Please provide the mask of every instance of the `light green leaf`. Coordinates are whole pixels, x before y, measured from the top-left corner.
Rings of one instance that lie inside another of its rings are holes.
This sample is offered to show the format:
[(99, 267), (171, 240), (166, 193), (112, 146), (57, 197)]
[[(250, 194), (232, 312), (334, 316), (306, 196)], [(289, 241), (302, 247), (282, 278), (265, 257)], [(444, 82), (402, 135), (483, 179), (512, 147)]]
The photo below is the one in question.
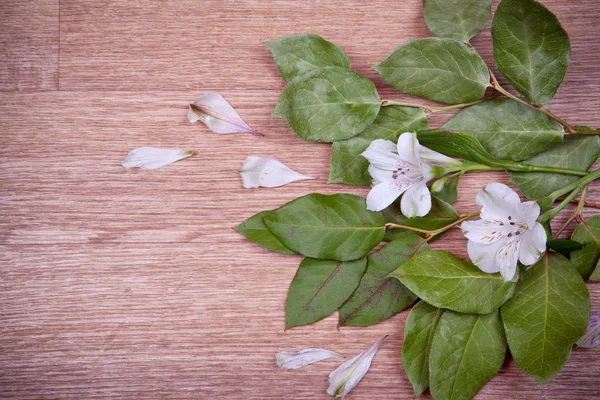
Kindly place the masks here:
[[(392, 223), (411, 227), (429, 231), (439, 229), (452, 223), (458, 220), (459, 216), (455, 209), (449, 204), (441, 200), (435, 196), (432, 196), (432, 207), (430, 212), (424, 217), (407, 218), (401, 213), (400, 208), (399, 200), (394, 203), (382, 211), (386, 223)], [(384, 238), (385, 241), (391, 241), (405, 234), (406, 230), (396, 228), (387, 231)]]
[(404, 331), (404, 342), (402, 348), (402, 365), (413, 387), (415, 398), (419, 397), (429, 386), (429, 362), (432, 340), (440, 319), (446, 310), (429, 305), (429, 304), (423, 301), (419, 301), (411, 311), (406, 321)]
[(314, 323), (328, 316), (340, 307), (348, 298), (358, 286), (367, 264), (367, 258), (346, 262), (305, 258), (302, 262), (290, 286), (286, 306), (286, 328)]
[(472, 49), (460, 42), (452, 39), (434, 38), (427, 38), (410, 41), (396, 49), (389, 57), (373, 68), (380, 73), (386, 81), (396, 88), (406, 93), (445, 103), (454, 104), (466, 103), (482, 99), (489, 84), (490, 77), (488, 68), (480, 56)]
[(434, 399), (471, 399), (485, 384), (488, 380), (495, 376), (502, 366), (506, 355), (506, 342), (499, 311), (484, 315), (468, 315), (447, 311), (442, 316), (435, 331), (431, 348), (429, 361), (431, 394)]
[(333, 43), (328, 41), (317, 35), (309, 33), (294, 35), (284, 37), (271, 41), (265, 43), (271, 52), (276, 63), (279, 71), (285, 81), (288, 83), (296, 77), (306, 72), (317, 68), (329, 66), (335, 66), (345, 68), (350, 68), (350, 61), (342, 49)]
[(311, 194), (299, 198), (281, 207), (263, 218), (265, 224), (278, 240), (291, 250), (309, 257), (345, 261), (355, 260), (363, 257), (371, 250), (381, 242), (385, 232), (385, 223), (382, 214), (366, 210), (366, 200), (358, 196), (347, 194), (324, 195), (320, 194)]
[(378, 323), (393, 316), (402, 311), (414, 303), (416, 296), (396, 279), (387, 276), (404, 262), (418, 252), (429, 249), (425, 240), (410, 232), (406, 232), (401, 236), (369, 256), (367, 270), (356, 290), (339, 311), (339, 326), (366, 326)]
[(573, 344), (585, 333), (590, 315), (590, 300), (586, 285), (577, 271), (567, 259), (556, 253), (549, 252), (525, 274), (518, 286), (514, 297), (502, 307), (501, 311), (509, 347), (516, 364), (543, 384), (558, 372), (569, 358)]
[(527, 159), (545, 150), (554, 145), (562, 143), (564, 130), (562, 126), (541, 112), (509, 99), (494, 101), (488, 101), (470, 107), (461, 111), (448, 121), (441, 129), (470, 135), (478, 139), (485, 149), (496, 158), (520, 161)]
[(234, 229), (250, 240), (253, 241), (261, 246), (274, 251), (285, 254), (297, 254), (297, 253), (287, 248), (268, 230), (263, 221), (264, 216), (271, 215), (272, 211), (263, 211), (251, 217), (236, 227)]
[[(525, 161), (529, 164), (587, 171), (596, 160), (600, 152), (600, 138), (597, 136), (584, 136), (568, 135), (562, 144), (553, 147)], [(519, 187), (523, 194), (529, 198), (541, 198), (576, 181), (580, 177), (568, 175), (549, 173), (532, 173), (510, 172), (511, 181)]]
[(490, 17), (491, 11), (492, 0), (423, 0), (423, 10), (425, 21), (429, 29), (435, 36), (449, 38), (464, 42), (468, 41), (482, 31)]
[(333, 143), (331, 155), (329, 181), (331, 183), (342, 183), (361, 186), (370, 186), (372, 179), (368, 171), (369, 162), (361, 155), (375, 139), (382, 139), (397, 142), (398, 137), (405, 132), (412, 132), (422, 129), (427, 129), (427, 121), (425, 113), (418, 108), (389, 106), (381, 108), (375, 122), (363, 132), (353, 138)]
[(570, 61), (570, 45), (568, 36), (555, 15), (535, 0), (502, 0), (495, 13), (492, 26), (493, 52), (496, 65), (501, 72), (519, 93), (523, 94), (530, 103), (537, 105), (543, 105), (552, 99), (563, 79)]
[(596, 268), (596, 266), (600, 259), (600, 216), (595, 216), (583, 221), (572, 233), (571, 239), (585, 246), (580, 250), (571, 252), (571, 261), (576, 267), (582, 277), (586, 280), (590, 277)]
[(417, 254), (401, 265), (390, 276), (397, 278), (414, 293), (431, 305), (464, 313), (487, 314), (499, 308), (512, 296), (516, 285), (514, 281), (505, 282), (499, 274), (488, 274), (483, 272), (473, 264), (460, 259), (447, 251), (425, 251)]
[(299, 137), (309, 140), (325, 142), (344, 140), (357, 135), (362, 132), (373, 123), (379, 111), (381, 104), (376, 88), (371, 81), (348, 69), (331, 67), (319, 69), (305, 78), (292, 81), (284, 91), (288, 105), (287, 121)]

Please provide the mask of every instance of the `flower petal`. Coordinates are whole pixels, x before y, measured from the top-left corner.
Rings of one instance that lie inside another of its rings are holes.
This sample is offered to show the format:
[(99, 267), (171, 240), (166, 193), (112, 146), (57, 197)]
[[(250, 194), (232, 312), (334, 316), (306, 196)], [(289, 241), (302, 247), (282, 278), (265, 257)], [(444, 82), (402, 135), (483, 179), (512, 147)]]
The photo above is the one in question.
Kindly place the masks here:
[(536, 221), (540, 214), (540, 207), (538, 203), (533, 201), (529, 201), (527, 202), (519, 203), (516, 207), (517, 214), (519, 219), (527, 224), (531, 229), (536, 223)]
[(498, 250), (505, 244), (506, 240), (500, 240), (490, 244), (481, 244), (470, 240), (467, 245), (468, 253), (470, 259), (481, 271), (488, 273), (496, 273), (500, 271), (500, 264), (498, 263), (497, 256)]
[(366, 350), (344, 363), (329, 375), (329, 382), (330, 384), (327, 393), (333, 397), (345, 397), (360, 381), (365, 375), (370, 367), (372, 360), (381, 344), (387, 336), (385, 336)]
[(596, 313), (591, 316), (588, 327), (584, 335), (576, 342), (577, 346), (585, 348), (594, 348), (600, 345), (600, 313)]
[(302, 180), (316, 179), (314, 177), (304, 176), (294, 171), (278, 160), (269, 156), (249, 156), (245, 161), (240, 171), (244, 188), (252, 188), (265, 187), (270, 188), (282, 186), (286, 184)]
[(395, 170), (398, 162), (403, 160), (395, 153), (396, 149), (396, 145), (388, 140), (378, 139), (371, 142), (369, 146), (361, 155), (368, 160), (370, 164), (381, 169), (390, 170)]
[(461, 161), (448, 157), (442, 154), (421, 145), (419, 145), (419, 155), (421, 162), (431, 165), (438, 166), (446, 168), (452, 166), (459, 166), (463, 163)]
[(393, 171), (379, 168), (373, 165), (368, 166), (368, 171), (372, 178), (373, 178), (373, 182), (375, 185), (381, 183), (381, 182), (390, 181), (394, 180), (393, 175)]
[(418, 166), (420, 165), (419, 152), (419, 148), (420, 146), (415, 133), (411, 132), (405, 132), (399, 136), (397, 143), (397, 150), (399, 158), (404, 161)]
[(366, 199), (367, 205), (367, 209), (373, 211), (380, 211), (384, 209), (394, 202), (399, 196), (406, 191), (410, 185), (410, 181), (406, 180), (404, 181), (384, 181), (375, 185), (368, 194)]
[(481, 217), (484, 219), (498, 219), (496, 218), (508, 219), (509, 215), (512, 219), (517, 216), (516, 207), (520, 203), (520, 199), (517, 193), (506, 185), (499, 183), (489, 183), (486, 187), (477, 194), (476, 199), (477, 203), (482, 207)]
[(521, 247), (519, 253), (519, 261), (523, 264), (527, 266), (535, 264), (546, 250), (547, 236), (545, 229), (540, 223), (535, 222), (532, 229), (529, 229), (523, 234)]
[(402, 214), (409, 218), (417, 217), (422, 217), (428, 214), (431, 209), (432, 203), (431, 195), (428, 188), (424, 182), (420, 182), (408, 188), (403, 195), (401, 202), (401, 210)]
[(276, 362), (277, 366), (283, 369), (295, 369), (327, 359), (332, 358), (343, 358), (343, 356), (334, 352), (322, 349), (309, 348), (295, 352), (280, 352), (276, 354)]
[(509, 281), (513, 279), (516, 273), (516, 269), (518, 260), (519, 252), (521, 246), (522, 240), (513, 237), (513, 239), (507, 240), (505, 244), (501, 246), (497, 253), (497, 258), (500, 268), (500, 273), (505, 281)]
[(172, 163), (181, 159), (186, 158), (192, 155), (193, 151), (189, 150), (157, 148), (151, 147), (142, 147), (130, 151), (127, 156), (122, 162), (122, 166), (126, 168), (133, 168), (138, 167), (141, 169), (156, 169)]
[(218, 93), (210, 93), (199, 97), (194, 103), (190, 105), (188, 112), (188, 118), (191, 123), (200, 121), (207, 125), (213, 132), (220, 134), (225, 134), (243, 132), (258, 133), (244, 122), (231, 105)]
[(482, 219), (474, 221), (466, 221), (461, 224), (461, 228), (465, 237), (471, 241), (481, 244), (491, 244), (506, 236), (509, 232), (510, 228), (505, 224), (503, 227), (503, 222), (499, 220), (493, 220), (489, 219), (485, 220)]

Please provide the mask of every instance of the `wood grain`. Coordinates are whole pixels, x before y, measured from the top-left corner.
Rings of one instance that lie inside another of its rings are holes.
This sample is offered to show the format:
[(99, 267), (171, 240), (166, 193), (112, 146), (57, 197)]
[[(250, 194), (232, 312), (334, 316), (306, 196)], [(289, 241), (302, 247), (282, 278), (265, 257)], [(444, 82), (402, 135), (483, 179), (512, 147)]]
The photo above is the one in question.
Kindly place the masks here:
[[(349, 54), (356, 70), (374, 79), (383, 98), (407, 98), (387, 86), (369, 67), (406, 40), (429, 35), (422, 20), (420, 1), (283, 1), (99, 0), (92, 2), (60, 0), (60, 71), (58, 67), (58, 47), (40, 48), (54, 55), (34, 64), (42, 73), (30, 75), (18, 68), (11, 77), (0, 74), (0, 88), (8, 90), (0, 100), (0, 308), (0, 397), (26, 399), (108, 398), (163, 399), (326, 399), (327, 374), (339, 364), (333, 360), (290, 373), (274, 368), (275, 352), (319, 346), (352, 356), (389, 333), (367, 376), (348, 398), (355, 399), (412, 399), (410, 384), (401, 369), (399, 355), (406, 312), (374, 327), (336, 329), (336, 315), (313, 325), (284, 331), (284, 305), (288, 286), (300, 261), (298, 257), (273, 254), (241, 238), (232, 228), (247, 217), (311, 192), (366, 194), (369, 189), (327, 184), (330, 145), (302, 141), (278, 118), (270, 116), (283, 84), (262, 41), (288, 34), (311, 30), (339, 43)], [(572, 67), (551, 108), (575, 124), (599, 126), (600, 39), (592, 27), (600, 12), (594, 1), (545, 0), (568, 29), (574, 50)], [(562, 372), (542, 388), (510, 361), (476, 398), (585, 399), (600, 398), (600, 350), (577, 350)], [(186, 104), (207, 90), (219, 90), (249, 124), (267, 136), (212, 134), (204, 127), (186, 122)], [(273, 155), (302, 173), (320, 178), (275, 189), (244, 190), (237, 170), (249, 154)], [(145, 145), (195, 149), (195, 156), (155, 171), (124, 170), (119, 163), (129, 150)], [(22, 31), (8, 33), (0, 27), (0, 40), (21, 44), (33, 37), (49, 40), (46, 14), (32, 18), (29, 6), (5, 0), (0, 10), (11, 9), (9, 24), (22, 26)], [(457, 207), (461, 212), (475, 211), (474, 194), (489, 181), (508, 182), (505, 173), (471, 174), (463, 179)], [(465, 255), (465, 241), (457, 229), (434, 246)], [(472, 42), (490, 62), (491, 50), (488, 30)], [(60, 86), (37, 80), (49, 71), (60, 72)], [(600, 310), (600, 285), (589, 285), (595, 312)], [(0, 66), (17, 65), (28, 52), (14, 52)], [(451, 114), (432, 116), (431, 126), (440, 126)], [(590, 201), (600, 203), (598, 183), (590, 189)]]

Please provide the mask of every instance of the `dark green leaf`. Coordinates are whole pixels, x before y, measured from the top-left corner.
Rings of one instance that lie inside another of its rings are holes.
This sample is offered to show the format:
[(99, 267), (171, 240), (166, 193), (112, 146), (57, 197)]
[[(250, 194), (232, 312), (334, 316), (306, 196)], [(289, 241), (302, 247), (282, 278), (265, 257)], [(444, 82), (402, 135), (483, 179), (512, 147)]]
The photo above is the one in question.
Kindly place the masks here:
[(434, 399), (471, 399), (485, 384), (488, 380), (495, 376), (502, 366), (506, 355), (506, 342), (499, 311), (484, 315), (468, 315), (447, 311), (442, 316), (435, 331), (431, 348), (429, 365), (431, 394)]
[(381, 104), (376, 88), (372, 82), (350, 70), (342, 68), (322, 68), (305, 78), (291, 81), (285, 91), (287, 103), (287, 121), (299, 137), (309, 140), (325, 142), (344, 140), (357, 135), (362, 132), (373, 123), (379, 111)]
[[(587, 171), (596, 160), (600, 152), (600, 138), (597, 136), (584, 136), (568, 135), (562, 144), (553, 147), (525, 161), (529, 164)], [(541, 198), (576, 181), (579, 177), (570, 175), (547, 173), (533, 173), (511, 172), (511, 181), (519, 187), (523, 194), (529, 198)]]
[(366, 201), (358, 196), (347, 194), (324, 195), (320, 194), (311, 194), (299, 198), (285, 205), (263, 219), (267, 227), (285, 246), (294, 251), (309, 257), (345, 261), (355, 260), (363, 257), (371, 250), (381, 242), (385, 232), (385, 223), (382, 214), (366, 210)]
[(562, 239), (554, 239), (552, 240), (548, 240), (547, 245), (548, 248), (553, 250), (558, 253), (562, 254), (564, 256), (569, 257), (569, 254), (574, 251), (579, 250), (583, 248), (582, 244), (572, 240)]
[(290, 286), (286, 306), (286, 329), (296, 326), (310, 324), (325, 318), (339, 308), (348, 298), (358, 286), (367, 264), (366, 258), (353, 261), (345, 262), (304, 258)]
[(434, 192), (432, 187), (432, 193), (439, 199), (449, 204), (450, 205), (457, 201), (458, 194), (457, 190), (460, 179), (460, 175), (453, 178), (450, 178), (444, 182), (443, 188), (439, 191)]
[(492, 26), (493, 53), (496, 64), (500, 71), (519, 93), (523, 94), (530, 103), (537, 105), (545, 104), (552, 99), (563, 79), (570, 61), (570, 45), (568, 36), (555, 15), (535, 0), (502, 0), (495, 13)]
[(515, 282), (505, 282), (499, 274), (488, 274), (483, 272), (471, 263), (460, 259), (447, 251), (424, 251), (416, 255), (401, 265), (390, 275), (398, 279), (407, 287), (425, 301), (437, 307), (445, 308), (464, 313), (487, 314), (497, 309), (511, 297), (515, 289)]
[(441, 129), (468, 134), (478, 139), (485, 149), (496, 158), (518, 161), (527, 159), (553, 146), (562, 142), (564, 130), (562, 126), (541, 112), (523, 105), (510, 99), (488, 101), (470, 107), (461, 111), (448, 121)]
[(501, 308), (509, 347), (516, 364), (543, 384), (560, 370), (569, 357), (573, 344), (585, 333), (590, 315), (590, 300), (586, 286), (581, 277), (571, 263), (561, 255), (549, 252), (525, 274), (518, 286), (514, 297)]
[(425, 21), (430, 31), (437, 37), (444, 37), (466, 42), (483, 30), (491, 14), (491, 10), (492, 0), (423, 0), (423, 10)]
[(266, 42), (267, 46), (271, 52), (276, 63), (280, 73), (285, 81), (289, 83), (295, 77), (313, 69), (329, 66), (334, 66), (346, 68), (350, 68), (350, 62), (343, 50), (338, 46), (328, 41), (317, 35), (309, 33), (293, 35)]
[(240, 233), (248, 239), (266, 248), (280, 253), (289, 254), (297, 254), (297, 253), (287, 248), (268, 230), (263, 221), (264, 216), (271, 215), (272, 211), (263, 211), (251, 217), (236, 227), (235, 230)]
[(398, 137), (405, 132), (411, 132), (422, 129), (427, 129), (427, 121), (425, 113), (418, 108), (389, 106), (381, 108), (375, 122), (363, 132), (353, 138), (333, 143), (331, 155), (329, 183), (342, 183), (361, 186), (369, 186), (373, 180), (368, 172), (369, 162), (360, 155), (365, 151), (373, 140), (382, 139), (397, 142)]
[(466, 103), (481, 99), (489, 85), (489, 71), (485, 63), (475, 51), (464, 44), (453, 39), (433, 38), (427, 38), (410, 41), (397, 49), (386, 59), (373, 68), (380, 73), (386, 81), (396, 88), (406, 93), (445, 103), (454, 104)]
[(595, 216), (583, 221), (572, 233), (571, 239), (583, 245), (582, 249), (571, 252), (571, 261), (577, 268), (582, 277), (587, 280), (594, 271), (600, 258), (600, 216)]
[(416, 296), (396, 279), (387, 276), (404, 262), (418, 252), (429, 249), (426, 241), (413, 233), (405, 232), (402, 236), (388, 244), (369, 256), (367, 270), (356, 290), (339, 311), (339, 325), (344, 326), (350, 325), (359, 326), (366, 326), (378, 323), (393, 316), (402, 311), (414, 303)]
[(446, 310), (429, 305), (425, 301), (420, 301), (412, 310), (406, 321), (404, 331), (404, 342), (402, 348), (402, 365), (413, 387), (415, 398), (419, 397), (429, 386), (429, 359), (432, 340), (440, 319)]

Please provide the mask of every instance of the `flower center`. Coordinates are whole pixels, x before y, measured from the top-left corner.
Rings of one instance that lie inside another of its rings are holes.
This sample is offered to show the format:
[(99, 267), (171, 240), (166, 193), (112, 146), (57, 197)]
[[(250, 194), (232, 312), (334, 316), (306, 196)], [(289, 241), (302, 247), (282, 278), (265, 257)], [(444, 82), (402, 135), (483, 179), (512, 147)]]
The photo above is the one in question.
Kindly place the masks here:
[(416, 165), (409, 163), (405, 161), (396, 161), (396, 169), (392, 173), (392, 178), (397, 181), (413, 180), (417, 180), (423, 176)]

